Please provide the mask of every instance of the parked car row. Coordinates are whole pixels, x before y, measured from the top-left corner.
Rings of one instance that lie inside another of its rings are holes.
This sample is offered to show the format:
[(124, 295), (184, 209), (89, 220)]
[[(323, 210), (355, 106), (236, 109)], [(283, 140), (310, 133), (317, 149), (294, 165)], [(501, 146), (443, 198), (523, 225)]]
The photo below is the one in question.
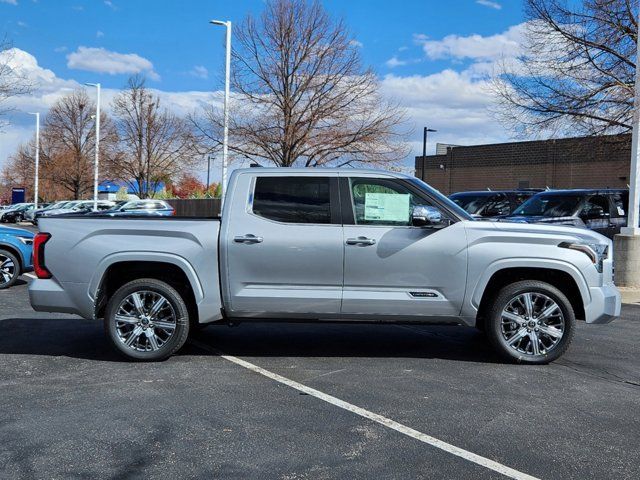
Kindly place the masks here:
[(0, 223), (17, 223), (25, 220), (27, 214), (34, 209), (34, 203), (18, 203), (8, 207), (0, 212)]
[(468, 212), (478, 218), (503, 222), (557, 224), (588, 228), (611, 238), (620, 231), (621, 227), (626, 226), (629, 194), (627, 189), (570, 189), (572, 190), (520, 191), (461, 192), (449, 196), (453, 201)]
[[(81, 215), (91, 213), (95, 213), (93, 200), (76, 200), (72, 201), (63, 201), (52, 203), (39, 204), (36, 210), (33, 203), (22, 203), (11, 205), (0, 210), (0, 223), (16, 223), (27, 221), (37, 225), (40, 218), (62, 215)], [(175, 215), (175, 209), (165, 201), (152, 199), (146, 200), (120, 201), (112, 201), (98, 200), (97, 205), (98, 214), (109, 216), (170, 216)]]

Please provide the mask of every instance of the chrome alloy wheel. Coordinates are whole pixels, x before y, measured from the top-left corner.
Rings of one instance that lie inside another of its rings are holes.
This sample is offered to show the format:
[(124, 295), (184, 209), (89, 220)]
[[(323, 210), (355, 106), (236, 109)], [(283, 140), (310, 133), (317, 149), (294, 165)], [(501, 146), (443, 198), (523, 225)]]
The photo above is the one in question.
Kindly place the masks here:
[(174, 333), (177, 325), (175, 310), (169, 301), (161, 294), (151, 291), (137, 291), (124, 298), (118, 307), (114, 320), (117, 334), (119, 338), (127, 347), (140, 352), (146, 352), (158, 350), (169, 340)]
[(565, 330), (565, 320), (561, 309), (557, 303), (548, 296), (541, 293), (527, 292), (516, 296), (509, 301), (501, 313), (500, 331), (503, 339), (507, 346), (525, 355), (545, 355), (555, 348), (563, 337)]
[(12, 259), (9, 257), (0, 253), (0, 286), (9, 283), (13, 278), (15, 274), (15, 265)]

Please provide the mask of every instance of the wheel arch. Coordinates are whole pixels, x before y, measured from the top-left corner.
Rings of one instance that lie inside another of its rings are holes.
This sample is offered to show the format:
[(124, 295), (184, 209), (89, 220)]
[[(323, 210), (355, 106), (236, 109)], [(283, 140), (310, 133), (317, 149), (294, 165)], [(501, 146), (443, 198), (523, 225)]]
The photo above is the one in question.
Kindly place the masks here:
[(474, 294), (474, 299), (478, 298), (477, 317), (476, 324), (481, 328), (483, 320), (490, 305), (491, 301), (504, 286), (523, 280), (537, 280), (550, 284), (562, 292), (569, 300), (574, 311), (576, 319), (585, 319), (585, 305), (589, 300), (588, 289), (585, 293), (586, 284), (581, 285), (580, 278), (576, 279), (574, 275), (565, 269), (545, 267), (521, 267), (511, 266), (494, 270), (484, 283), (481, 279), (483, 286), (478, 286)]
[(103, 317), (107, 302), (117, 289), (129, 282), (137, 279), (150, 278), (163, 281), (175, 288), (183, 298), (189, 309), (189, 315), (192, 322), (198, 322), (199, 315), (198, 304), (202, 298), (202, 289), (193, 269), (188, 265), (174, 258), (161, 256), (153, 257), (141, 259), (119, 258), (107, 263), (103, 262), (90, 285), (90, 295), (93, 291), (94, 305), (94, 314), (95, 318)]

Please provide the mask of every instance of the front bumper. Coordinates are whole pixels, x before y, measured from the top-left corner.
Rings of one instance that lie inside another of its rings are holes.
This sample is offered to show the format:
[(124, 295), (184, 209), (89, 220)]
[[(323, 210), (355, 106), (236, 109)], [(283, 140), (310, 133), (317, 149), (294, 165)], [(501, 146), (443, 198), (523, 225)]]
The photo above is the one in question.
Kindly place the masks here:
[(592, 323), (599, 324), (608, 323), (620, 316), (621, 310), (621, 295), (617, 288), (613, 285), (606, 285), (598, 287), (590, 287), (591, 302), (585, 308), (585, 319), (587, 323)]

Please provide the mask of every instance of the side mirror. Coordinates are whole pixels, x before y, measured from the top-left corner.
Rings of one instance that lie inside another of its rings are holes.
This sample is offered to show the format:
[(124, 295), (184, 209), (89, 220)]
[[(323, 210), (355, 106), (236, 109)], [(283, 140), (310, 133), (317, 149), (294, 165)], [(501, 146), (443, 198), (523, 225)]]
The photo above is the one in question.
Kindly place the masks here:
[(412, 211), (411, 218), (411, 222), (413, 226), (439, 228), (446, 226), (446, 222), (438, 209), (430, 206), (415, 206)]
[(598, 206), (595, 206), (584, 213), (582, 217), (587, 220), (597, 220), (609, 217), (610, 214), (607, 212), (605, 212), (603, 208)]

